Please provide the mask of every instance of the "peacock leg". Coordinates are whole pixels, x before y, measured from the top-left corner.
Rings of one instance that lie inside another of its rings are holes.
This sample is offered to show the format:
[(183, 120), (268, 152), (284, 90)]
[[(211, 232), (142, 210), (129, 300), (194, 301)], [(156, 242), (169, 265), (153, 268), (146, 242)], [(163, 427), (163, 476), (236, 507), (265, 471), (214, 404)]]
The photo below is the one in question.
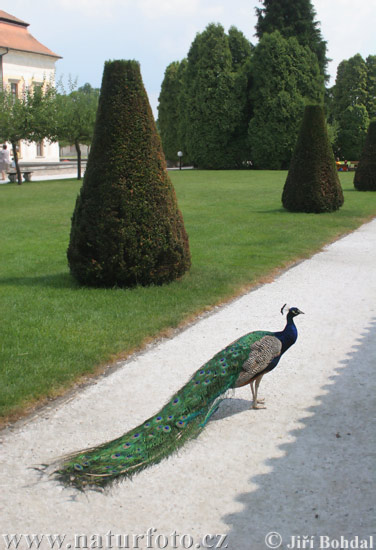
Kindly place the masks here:
[[(256, 402), (255, 390), (254, 387), (255, 379), (254, 379), (249, 383), (250, 385), (252, 393), (252, 396), (253, 402)], [(257, 401), (257, 403), (264, 403), (265, 399), (263, 398), (258, 398)], [(261, 381), (261, 378), (260, 379)]]
[[(264, 408), (266, 407), (259, 407), (258, 404), (261, 404), (265, 402), (265, 399), (263, 398), (258, 399), (257, 397), (258, 389), (259, 386), (263, 375), (261, 375), (254, 380), (250, 382), (251, 390), (252, 390), (253, 402), (252, 408), (255, 409)], [(253, 384), (254, 382), (254, 386), (253, 388)]]
[(250, 384), (250, 386), (252, 394), (252, 399), (254, 403), (255, 400), (255, 396), (254, 389), (253, 384), (254, 386), (254, 380), (252, 379), (249, 384)]

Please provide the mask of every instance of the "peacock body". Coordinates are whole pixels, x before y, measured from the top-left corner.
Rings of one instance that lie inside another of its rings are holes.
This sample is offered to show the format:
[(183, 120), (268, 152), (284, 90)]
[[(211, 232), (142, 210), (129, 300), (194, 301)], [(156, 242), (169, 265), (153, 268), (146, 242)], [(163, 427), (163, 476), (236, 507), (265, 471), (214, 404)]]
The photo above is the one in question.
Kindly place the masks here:
[(253, 407), (257, 409), (257, 389), (262, 376), (276, 366), (282, 354), (296, 341), (297, 333), (293, 318), (301, 312), (296, 308), (290, 308), (285, 329), (281, 332), (256, 331), (246, 334), (219, 352), (200, 368), (178, 392), (173, 395), (160, 411), (132, 430), (118, 438), (94, 448), (79, 452), (66, 458), (53, 474), (64, 484), (74, 486), (79, 489), (90, 487), (103, 487), (124, 477), (130, 477), (143, 469), (159, 462), (179, 449), (188, 441), (199, 435), (229, 389), (250, 383), (253, 396)]

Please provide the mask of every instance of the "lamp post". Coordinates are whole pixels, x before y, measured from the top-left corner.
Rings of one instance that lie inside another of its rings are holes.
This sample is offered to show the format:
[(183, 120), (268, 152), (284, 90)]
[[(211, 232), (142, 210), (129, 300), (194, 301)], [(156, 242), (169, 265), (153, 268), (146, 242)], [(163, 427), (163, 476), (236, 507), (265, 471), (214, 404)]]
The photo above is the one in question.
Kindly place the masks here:
[(178, 151), (177, 154), (177, 155), (179, 158), (179, 170), (181, 170), (182, 161), (183, 153), (182, 151)]

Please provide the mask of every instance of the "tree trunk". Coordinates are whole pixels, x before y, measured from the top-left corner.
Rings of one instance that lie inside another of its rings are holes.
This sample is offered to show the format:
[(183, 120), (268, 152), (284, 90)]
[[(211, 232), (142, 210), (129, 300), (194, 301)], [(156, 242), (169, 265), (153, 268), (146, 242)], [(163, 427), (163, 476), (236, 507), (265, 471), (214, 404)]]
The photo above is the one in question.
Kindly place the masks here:
[(17, 179), (18, 185), (21, 185), (22, 183), (22, 178), (21, 171), (19, 165), (18, 159), (17, 146), (16, 142), (12, 142), (12, 148), (15, 165), (15, 167), (17, 175)]
[(80, 180), (81, 178), (81, 152), (80, 145), (78, 141), (79, 140), (75, 140), (75, 146), (77, 154), (77, 179)]

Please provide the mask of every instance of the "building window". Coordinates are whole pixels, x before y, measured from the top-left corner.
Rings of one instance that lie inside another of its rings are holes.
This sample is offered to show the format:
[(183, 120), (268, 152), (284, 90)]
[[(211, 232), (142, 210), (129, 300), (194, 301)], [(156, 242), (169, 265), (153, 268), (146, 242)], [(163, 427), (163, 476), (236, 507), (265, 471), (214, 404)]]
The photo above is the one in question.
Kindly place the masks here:
[(44, 145), (43, 141), (40, 141), (36, 143), (37, 151), (37, 156), (40, 157), (44, 156)]
[(11, 82), (10, 85), (12, 99), (13, 103), (15, 102), (18, 97), (18, 83), (14, 82)]

